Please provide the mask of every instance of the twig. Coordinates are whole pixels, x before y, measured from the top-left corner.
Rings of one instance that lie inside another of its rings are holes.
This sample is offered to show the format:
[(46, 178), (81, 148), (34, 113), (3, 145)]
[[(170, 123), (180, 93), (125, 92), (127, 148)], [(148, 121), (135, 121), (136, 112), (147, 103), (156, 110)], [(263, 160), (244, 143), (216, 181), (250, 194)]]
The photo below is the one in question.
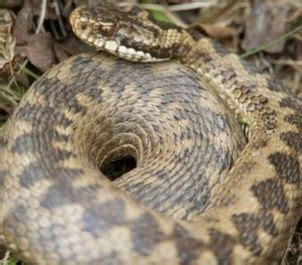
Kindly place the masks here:
[(37, 27), (35, 32), (36, 34), (40, 32), (41, 28), (42, 29), (46, 14), (47, 4), (47, 0), (42, 0), (41, 6), (41, 10), (38, 23)]
[(8, 262), (10, 255), (10, 251), (6, 251), (5, 254), (4, 258), (1, 260), (0, 259), (0, 264), (1, 264), (5, 265), (9, 263)]
[(53, 21), (51, 21), (51, 28), (54, 34), (56, 39), (59, 40), (66, 37), (67, 35), (67, 34), (62, 17), (60, 6), (60, 2), (57, 0), (52, 2), (52, 7), (55, 11), (55, 12), (58, 22), (60, 32), (58, 34), (58, 32), (55, 25)]
[(296, 60), (298, 61), (290, 60), (281, 59), (279, 60), (273, 60), (272, 63), (279, 65), (283, 65), (298, 66), (302, 66), (302, 60)]
[[(23, 63), (19, 65), (19, 70), (18, 68), (17, 74), (19, 74), (24, 68), (24, 66), (25, 68), (28, 62), (28, 59), (26, 59), (22, 62)], [(14, 83), (16, 79), (14, 75), (5, 87), (6, 90), (10, 88), (13, 83), (13, 81)]]
[(171, 11), (175, 11), (173, 12), (189, 10), (202, 8), (214, 6), (218, 4), (219, 3), (215, 0), (210, 0), (208, 1), (202, 1), (190, 3), (186, 3), (182, 4), (173, 5), (166, 7)]

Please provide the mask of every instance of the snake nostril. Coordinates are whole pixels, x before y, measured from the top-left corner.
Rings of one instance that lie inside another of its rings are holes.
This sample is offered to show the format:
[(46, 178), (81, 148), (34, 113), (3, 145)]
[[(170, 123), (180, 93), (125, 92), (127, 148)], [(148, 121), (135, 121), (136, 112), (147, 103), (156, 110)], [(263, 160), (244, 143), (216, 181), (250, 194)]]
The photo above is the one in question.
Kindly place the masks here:
[(125, 156), (116, 160), (112, 161), (108, 163), (104, 163), (100, 168), (101, 172), (108, 178), (112, 181), (119, 178), (120, 177), (124, 174), (130, 171), (135, 168), (136, 168), (137, 164), (135, 158), (129, 155), (128, 155), (126, 156)]
[(82, 24), (81, 25), (81, 30), (83, 31), (87, 29), (88, 25), (89, 24), (84, 23)]

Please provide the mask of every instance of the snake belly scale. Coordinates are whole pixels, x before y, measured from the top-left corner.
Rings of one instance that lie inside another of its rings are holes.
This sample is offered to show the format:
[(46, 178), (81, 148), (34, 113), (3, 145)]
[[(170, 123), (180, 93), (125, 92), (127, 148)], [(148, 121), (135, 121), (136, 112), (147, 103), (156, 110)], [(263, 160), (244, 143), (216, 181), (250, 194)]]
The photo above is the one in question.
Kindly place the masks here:
[[(34, 83), (4, 127), (0, 142), (0, 241), (26, 261), (33, 264), (271, 264), (279, 262), (301, 214), (301, 189), (302, 116), (301, 103), (288, 94), (272, 77), (262, 74), (235, 55), (227, 52), (206, 38), (194, 40), (185, 30), (157, 23), (150, 18), (147, 12), (136, 8), (118, 9), (106, 3), (98, 5), (82, 6), (73, 11), (70, 20), (75, 34), (88, 44), (123, 58), (140, 62), (128, 62), (108, 54), (85, 54), (70, 58), (50, 70)], [(100, 172), (99, 167), (129, 154), (136, 159), (137, 167), (112, 183)], [(246, 144), (238, 124), (231, 116), (244, 121), (248, 128), (248, 140)], [(172, 62), (150, 63), (171, 59)]]

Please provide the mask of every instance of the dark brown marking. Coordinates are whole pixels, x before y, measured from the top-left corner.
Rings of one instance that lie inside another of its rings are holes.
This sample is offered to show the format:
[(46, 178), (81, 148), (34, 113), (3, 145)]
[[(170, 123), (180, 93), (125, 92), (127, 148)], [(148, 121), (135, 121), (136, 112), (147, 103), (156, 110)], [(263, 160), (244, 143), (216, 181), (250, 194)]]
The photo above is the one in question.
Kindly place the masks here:
[(58, 149), (54, 149), (54, 152), (57, 154), (58, 158), (60, 161), (67, 160), (72, 157), (74, 157), (74, 155), (71, 151), (60, 149), (56, 148)]
[[(35, 127), (44, 126), (52, 127), (49, 125), (54, 123), (62, 125), (65, 128), (69, 127), (73, 122), (73, 121), (66, 117), (63, 113), (59, 113), (55, 108), (56, 107), (43, 106), (43, 109), (41, 106), (28, 104), (29, 103), (25, 103), (22, 107), (18, 108), (15, 115), (17, 120), (27, 121), (27, 122), (31, 124), (35, 123)], [(42, 120), (47, 120), (48, 124), (44, 122), (45, 123), (40, 123), (38, 122)]]
[[(53, 93), (59, 92), (64, 90), (65, 86), (58, 78), (54, 76), (55, 77), (42, 76), (41, 78), (34, 82), (31, 88), (31, 90), (35, 91), (38, 95), (43, 95), (43, 98), (45, 95), (45, 98), (49, 99)], [(58, 89), (57, 90), (56, 92), (55, 89), (51, 89), (54, 87)]]
[[(104, 70), (101, 64), (95, 61), (89, 57), (78, 57), (73, 61), (72, 66), (70, 70), (70, 76), (71, 74), (70, 80), (73, 81), (69, 86), (71, 90), (77, 91), (78, 94), (83, 93), (89, 96), (94, 100), (101, 100), (101, 94), (102, 90), (99, 89), (99, 83), (101, 79), (106, 80), (107, 75), (108, 75), (108, 71)], [(89, 89), (87, 89), (87, 83), (89, 83)], [(95, 78), (97, 76), (100, 78)], [(107, 80), (110, 80), (109, 77)]]
[(167, 176), (167, 172), (163, 171), (165, 170), (160, 169), (156, 171), (152, 174), (161, 179), (165, 179)]
[(288, 183), (298, 185), (300, 182), (300, 164), (298, 159), (296, 155), (286, 154), (277, 152), (270, 155), (269, 155), (268, 159), (271, 164), (273, 164), (278, 175)]
[(267, 87), (272, 91), (285, 91), (285, 88), (278, 82), (272, 78), (270, 77), (268, 77), (267, 80)]
[(300, 133), (293, 132), (289, 131), (290, 132), (283, 133), (281, 134), (280, 139), (286, 143), (287, 145), (300, 154), (302, 153), (302, 134)]
[(60, 115), (55, 114), (57, 115), (56, 123), (60, 125), (64, 128), (66, 128), (70, 127), (73, 122), (72, 120), (71, 120), (63, 114), (58, 114)]
[(67, 135), (60, 133), (56, 131), (54, 133), (54, 137), (55, 141), (62, 142), (64, 143), (68, 141), (69, 137), (69, 135)]
[(165, 237), (164, 233), (160, 230), (160, 226), (159, 224), (151, 214), (147, 213), (145, 213), (145, 214), (133, 222), (130, 227), (131, 235), (132, 242), (134, 250), (142, 255), (148, 255), (157, 244), (162, 241)]
[[(20, 185), (27, 188), (35, 184), (35, 182), (45, 179), (55, 177), (50, 173), (49, 173), (48, 169), (43, 163), (41, 164), (38, 162), (34, 162), (25, 167), (25, 168), (21, 174), (20, 175)], [(79, 175), (83, 174), (83, 170), (79, 169), (61, 168), (54, 168), (52, 169), (57, 171), (56, 172), (55, 178), (62, 178), (66, 177), (68, 178), (72, 177), (74, 178), (78, 176)], [(67, 182), (62, 181), (62, 183), (59, 181), (61, 189), (62, 189), (66, 188)], [(50, 187), (49, 192), (51, 192), (51, 188)]]
[(258, 200), (261, 205), (262, 209), (267, 210), (271, 210), (275, 208), (279, 210), (282, 213), (287, 213), (289, 210), (289, 208), (287, 200), (285, 196), (282, 183), (272, 179), (268, 179), (261, 182), (252, 186), (251, 189), (255, 196)]
[(263, 148), (267, 147), (269, 143), (269, 139), (267, 138), (262, 138), (264, 139), (259, 139), (259, 140), (254, 146), (254, 148), (258, 150)]
[[(272, 110), (267, 110), (263, 113), (262, 114), (262, 120), (265, 125), (266, 129), (268, 130), (272, 130), (276, 129), (277, 125), (276, 117), (276, 113)], [(261, 106), (260, 108), (262, 108)]]
[(234, 79), (232, 78), (236, 78), (236, 74), (234, 70), (230, 68), (228, 69), (226, 69), (222, 70), (221, 74), (223, 78), (224, 81), (228, 81)]
[(264, 211), (260, 211), (259, 216), (260, 222), (261, 220), (261, 225), (264, 230), (265, 231), (271, 235), (271, 236), (276, 237), (278, 234), (279, 233), (274, 220), (273, 214), (270, 212)]
[(97, 102), (101, 102), (103, 100), (102, 96), (103, 90), (99, 88), (93, 87), (91, 87), (91, 88), (84, 92), (84, 94), (90, 98), (92, 99), (90, 100), (96, 100)]
[(280, 107), (286, 108), (290, 108), (297, 111), (298, 113), (300, 112), (301, 114), (302, 107), (300, 101), (299, 101), (294, 98), (290, 96), (283, 98), (280, 102), (280, 104), (279, 102)]
[[(289, 132), (282, 133), (280, 137), (282, 141), (284, 141), (287, 145), (300, 154), (302, 153), (302, 107), (301, 105), (301, 109), (298, 110), (296, 114), (293, 114), (285, 116), (285, 121), (289, 123), (290, 124), (295, 125), (299, 132), (287, 131)], [(296, 105), (293, 107), (297, 107)]]
[(246, 82), (237, 84), (238, 87), (240, 91), (242, 91), (243, 94), (246, 95), (254, 91), (255, 91), (256, 87), (256, 84), (255, 84), (251, 82), (245, 81)]
[(69, 110), (70, 111), (74, 114), (78, 114), (85, 115), (85, 114), (87, 111), (87, 107), (84, 106), (80, 104), (76, 98), (74, 98), (67, 103), (67, 107)]
[(23, 187), (29, 188), (37, 182), (42, 180), (46, 178), (47, 177), (46, 174), (45, 168), (38, 163), (40, 162), (33, 162), (24, 168), (23, 172), (21, 173), (19, 177), (20, 185)]
[(298, 129), (302, 130), (302, 109), (301, 107), (301, 112), (296, 114), (287, 115), (284, 120), (290, 124), (291, 124), (295, 125)]
[(231, 51), (229, 51), (225, 48), (218, 42), (214, 42), (213, 41), (212, 46), (215, 50), (220, 56), (225, 56), (231, 53), (229, 52)]
[(91, 263), (94, 264), (102, 264), (115, 265), (116, 261), (119, 260), (119, 256), (117, 252), (115, 251), (110, 251), (109, 254), (105, 255), (99, 259), (99, 258), (94, 259), (96, 260), (91, 260)]
[(201, 253), (201, 251), (204, 247), (204, 243), (201, 241), (191, 236), (191, 233), (184, 228), (176, 224), (173, 232), (171, 236), (173, 241), (175, 242), (177, 250), (177, 252), (180, 262), (181, 265), (185, 265), (193, 263), (198, 257)]
[(41, 110), (39, 106), (34, 106), (28, 103), (25, 103), (25, 104), (18, 108), (15, 113), (15, 118), (18, 120), (24, 121), (31, 122), (33, 121), (36, 115), (37, 112), (38, 114), (40, 110)]
[(2, 148), (6, 146), (7, 144), (7, 140), (5, 139), (3, 139), (5, 138), (0, 135), (0, 148)]
[(85, 207), (85, 211), (83, 215), (82, 221), (83, 229), (88, 232), (93, 236), (97, 238), (99, 237), (103, 237), (112, 227), (116, 226), (120, 226), (125, 224), (125, 206), (124, 202), (120, 199), (117, 199), (102, 203), (90, 203)]
[(291, 115), (287, 115), (285, 118), (285, 121), (296, 126), (299, 131), (298, 133), (296, 132), (290, 131), (283, 133), (282, 133), (280, 137), (282, 141), (284, 141), (287, 145), (300, 154), (302, 153), (302, 105), (299, 101), (292, 97), (289, 96), (284, 98), (280, 101), (280, 107), (293, 109), (296, 113)]
[(255, 66), (254, 64), (244, 60), (240, 60), (240, 62), (246, 71), (251, 75), (262, 74), (263, 70)]
[(262, 248), (258, 241), (258, 237), (257, 235), (258, 229), (260, 225), (260, 221), (258, 217), (253, 214), (242, 213), (242, 214), (232, 216), (232, 220), (234, 224), (238, 230), (239, 231), (240, 239), (239, 239), (242, 245), (249, 249), (254, 255), (258, 256), (262, 253)]
[(264, 210), (260, 210), (260, 211), (257, 215), (255, 214), (242, 213), (242, 214), (232, 216), (232, 220), (239, 231), (240, 237), (240, 242), (252, 252), (256, 255), (260, 255), (262, 250), (261, 246), (258, 242), (258, 233), (260, 227), (269, 234), (274, 237), (278, 236), (278, 231), (275, 224), (272, 213)]
[(56, 177), (60, 178), (57, 183), (48, 189), (46, 194), (41, 202), (41, 206), (45, 208), (50, 209), (58, 207), (62, 205), (70, 204), (74, 203), (83, 205), (84, 208), (88, 207), (89, 203), (95, 200), (96, 193), (98, 189), (102, 189), (103, 188), (97, 185), (90, 186), (92, 185), (79, 188), (74, 187), (68, 180), (72, 178), (74, 179), (79, 176), (83, 175), (83, 171), (76, 169), (58, 169)]
[[(28, 212), (26, 207), (22, 203), (18, 203), (15, 207), (11, 208), (9, 212), (5, 217), (3, 221), (3, 226), (6, 227), (11, 228), (10, 230), (17, 235), (19, 231), (14, 227), (19, 224), (24, 224), (25, 220), (26, 220), (28, 215), (27, 212)], [(19, 237), (21, 236), (25, 236), (23, 235), (19, 235)]]
[(37, 147), (36, 147), (34, 142), (32, 133), (25, 133), (16, 138), (16, 139), (12, 147), (11, 148), (11, 152), (19, 154), (25, 153), (29, 153), (34, 151)]
[(5, 178), (8, 174), (9, 172), (5, 170), (4, 171), (0, 171), (0, 187), (3, 187)]
[(216, 259), (217, 257), (218, 264), (223, 264), (227, 265), (228, 264), (232, 264), (232, 259), (233, 249), (235, 242), (233, 238), (229, 235), (220, 231), (212, 229), (211, 228), (209, 232), (210, 236), (210, 240), (209, 247), (214, 252)]

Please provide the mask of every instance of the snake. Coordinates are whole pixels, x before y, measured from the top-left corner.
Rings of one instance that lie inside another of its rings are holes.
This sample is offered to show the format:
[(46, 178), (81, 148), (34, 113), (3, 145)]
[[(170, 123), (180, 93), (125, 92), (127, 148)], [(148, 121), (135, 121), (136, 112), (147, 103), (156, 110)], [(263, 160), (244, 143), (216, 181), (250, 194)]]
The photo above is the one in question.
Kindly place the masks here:
[[(301, 103), (271, 76), (242, 60), (205, 36), (196, 37), (185, 29), (153, 20), (148, 12), (135, 6), (118, 7), (105, 2), (76, 7), (69, 16), (74, 35), (98, 51), (74, 56), (56, 65), (35, 82), (23, 97), (19, 105), (4, 126), (0, 140), (0, 242), (30, 264), (279, 264), (301, 214), (302, 111)], [(102, 168), (128, 156), (136, 162), (134, 168), (116, 179), (109, 179)]]

